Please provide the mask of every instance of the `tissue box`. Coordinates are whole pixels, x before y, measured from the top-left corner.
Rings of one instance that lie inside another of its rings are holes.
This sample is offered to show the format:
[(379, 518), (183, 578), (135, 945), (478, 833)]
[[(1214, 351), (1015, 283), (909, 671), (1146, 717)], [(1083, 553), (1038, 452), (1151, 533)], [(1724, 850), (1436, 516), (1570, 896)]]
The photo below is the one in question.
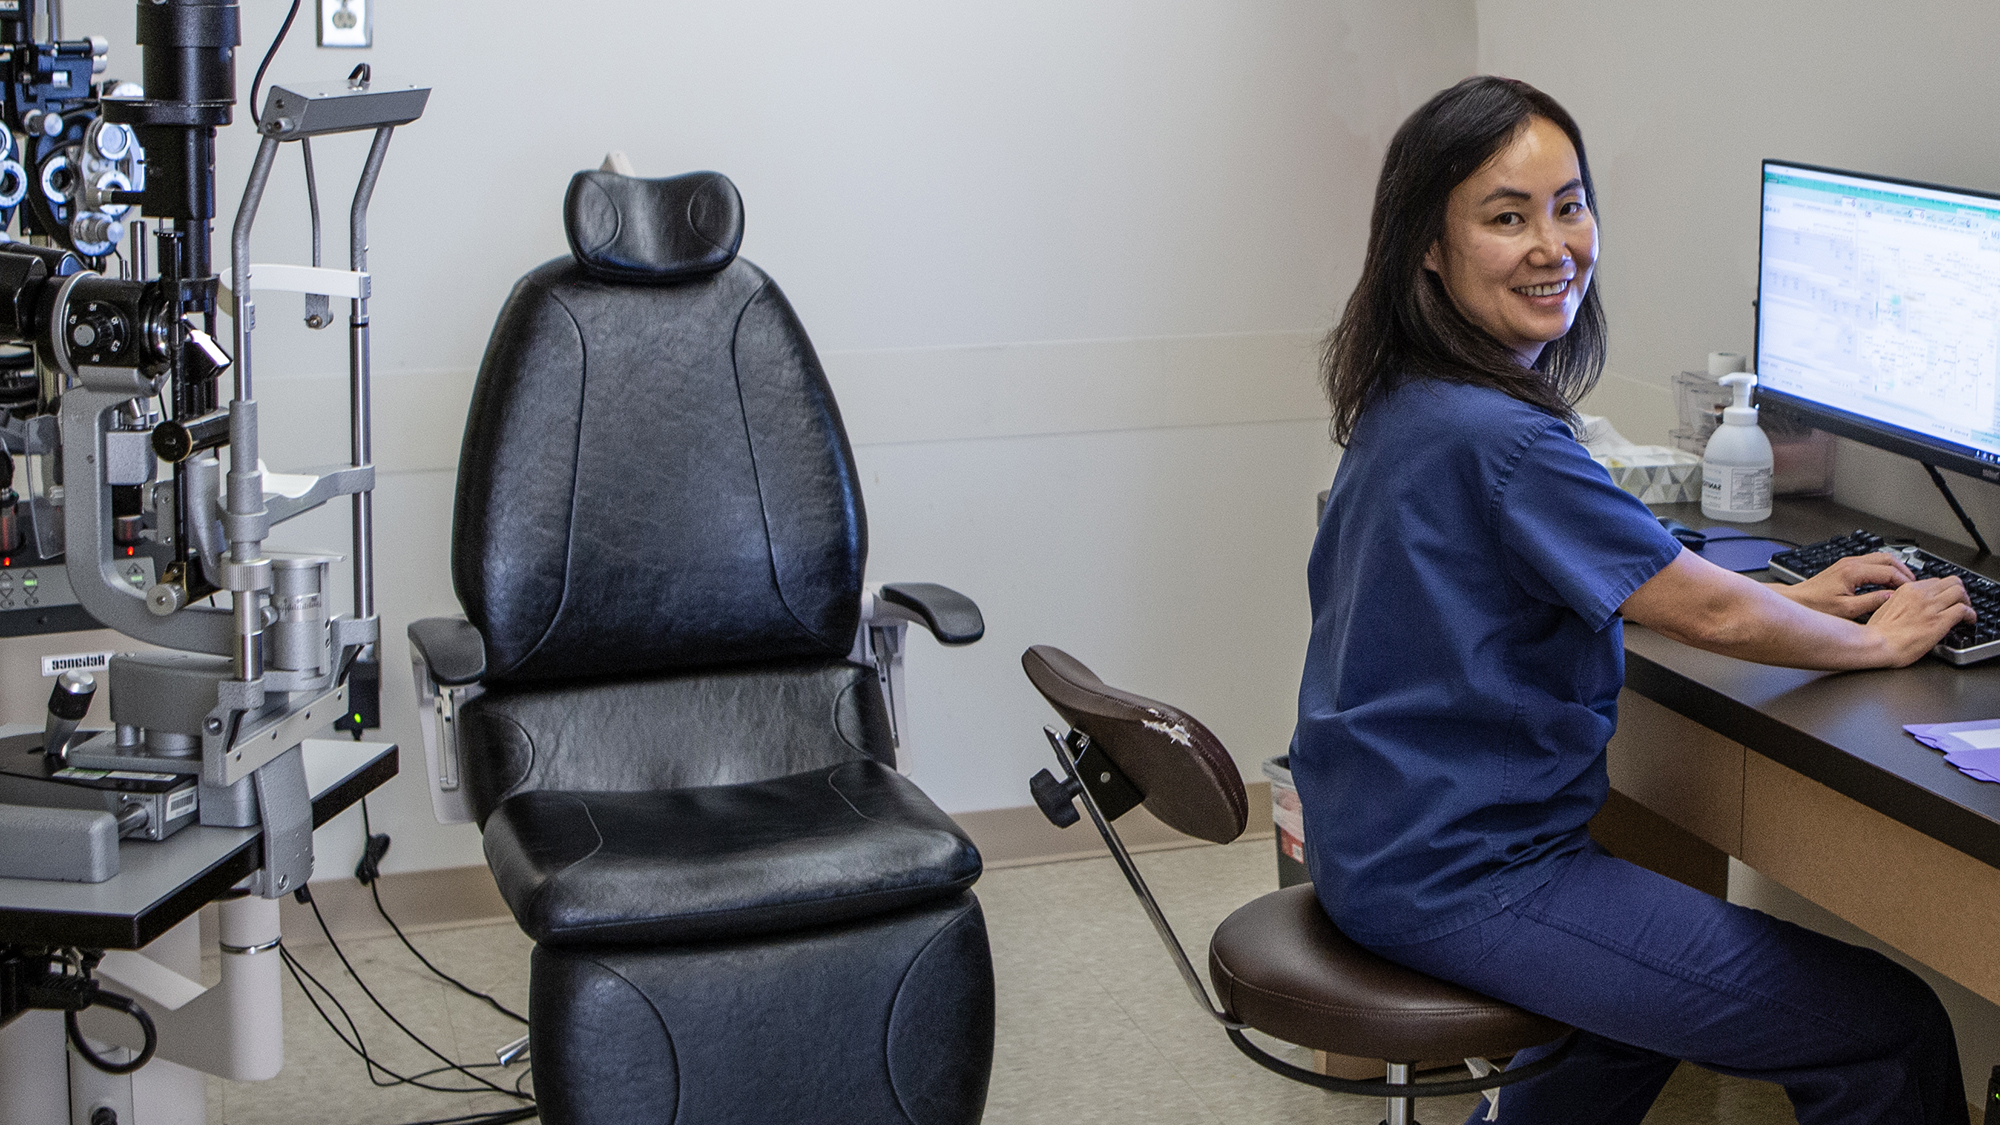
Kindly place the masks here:
[(1639, 446), (1613, 454), (1594, 455), (1593, 459), (1605, 466), (1617, 486), (1649, 504), (1695, 502), (1701, 499), (1701, 459), (1683, 451), (1659, 446)]
[(1576, 435), (1597, 463), (1605, 467), (1616, 485), (1648, 504), (1695, 502), (1701, 499), (1700, 457), (1682, 450), (1659, 446), (1632, 444), (1601, 416), (1579, 415)]

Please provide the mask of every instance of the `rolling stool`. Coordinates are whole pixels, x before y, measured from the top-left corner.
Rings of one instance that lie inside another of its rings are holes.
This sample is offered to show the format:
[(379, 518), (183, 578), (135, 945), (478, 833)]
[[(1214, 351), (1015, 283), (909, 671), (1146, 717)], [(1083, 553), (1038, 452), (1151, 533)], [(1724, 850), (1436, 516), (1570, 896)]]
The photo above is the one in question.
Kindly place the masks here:
[[(1210, 942), (1210, 976), (1221, 1006), (1216, 1008), (1111, 822), (1141, 804), (1172, 829), (1213, 843), (1228, 843), (1244, 832), (1248, 801), (1236, 765), (1213, 733), (1176, 708), (1107, 686), (1083, 664), (1052, 646), (1034, 646), (1021, 659), (1029, 679), (1072, 729), (1045, 728), (1065, 779), (1042, 770), (1030, 781), (1035, 801), (1059, 829), (1077, 823), (1080, 798), (1203, 1011), (1220, 1023), (1236, 1048), (1260, 1065), (1291, 1079), (1340, 1093), (1386, 1098), (1386, 1125), (1412, 1125), (1414, 1098), (1482, 1092), (1495, 1101), (1497, 1088), (1546, 1072), (1564, 1058), (1575, 1041), (1568, 1026), (1397, 965), (1350, 941), (1329, 920), (1309, 884), (1285, 888), (1241, 906), (1218, 927)], [(1302, 1047), (1387, 1062), (1386, 1081), (1337, 1079), (1292, 1064), (1263, 1051), (1243, 1034), (1249, 1028)], [(1481, 1076), (1484, 1061), (1567, 1036), (1554, 1053), (1521, 1068)], [(1415, 1082), (1411, 1072), (1418, 1060), (1465, 1058), (1474, 1078)]]

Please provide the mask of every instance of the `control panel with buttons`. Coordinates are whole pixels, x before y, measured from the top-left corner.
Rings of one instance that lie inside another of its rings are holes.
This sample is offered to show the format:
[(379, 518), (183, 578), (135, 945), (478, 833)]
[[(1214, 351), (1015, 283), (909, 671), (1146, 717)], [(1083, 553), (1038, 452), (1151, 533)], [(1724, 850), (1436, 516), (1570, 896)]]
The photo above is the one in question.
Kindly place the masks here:
[[(78, 604), (61, 560), (49, 561), (25, 553), (0, 557), (0, 637), (33, 635), (94, 629), (102, 626)], [(154, 583), (155, 560), (136, 551), (116, 561), (113, 568), (141, 594)]]

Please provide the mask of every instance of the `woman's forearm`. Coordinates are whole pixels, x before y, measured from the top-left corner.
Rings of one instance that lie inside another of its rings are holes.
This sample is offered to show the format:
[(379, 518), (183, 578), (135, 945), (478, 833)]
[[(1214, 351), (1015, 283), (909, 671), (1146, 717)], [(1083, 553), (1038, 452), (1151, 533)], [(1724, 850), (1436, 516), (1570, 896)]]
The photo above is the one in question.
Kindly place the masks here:
[(1786, 667), (1839, 670), (1892, 666), (1894, 653), (1885, 639), (1861, 625), (1808, 608), (1761, 583), (1740, 578), (1693, 604), (1684, 602), (1677, 611), (1653, 614), (1654, 620), (1626, 617), (1691, 646), (1748, 661)]
[(1625, 618), (1695, 647), (1759, 663), (1811, 669), (1838, 670), (1907, 665), (1924, 656), (1954, 625), (1974, 619), (1962, 586), (1955, 578), (1906, 583), (1876, 604), (1867, 626), (1804, 605), (1767, 586), (1721, 568), (1685, 551), (1630, 596), (1619, 611)]

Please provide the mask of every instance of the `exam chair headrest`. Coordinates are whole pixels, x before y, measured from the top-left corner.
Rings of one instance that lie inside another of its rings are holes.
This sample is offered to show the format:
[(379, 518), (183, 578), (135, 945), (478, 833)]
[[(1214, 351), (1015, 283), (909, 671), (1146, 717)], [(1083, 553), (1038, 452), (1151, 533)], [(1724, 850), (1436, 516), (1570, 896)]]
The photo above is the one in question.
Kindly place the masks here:
[(716, 172), (695, 172), (667, 178), (646, 179), (591, 169), (574, 175), (565, 199), (565, 230), (574, 258), (596, 279), (626, 283), (669, 284), (709, 275), (726, 267), (736, 256), (743, 234), (743, 209), (740, 195), (728, 177)]

